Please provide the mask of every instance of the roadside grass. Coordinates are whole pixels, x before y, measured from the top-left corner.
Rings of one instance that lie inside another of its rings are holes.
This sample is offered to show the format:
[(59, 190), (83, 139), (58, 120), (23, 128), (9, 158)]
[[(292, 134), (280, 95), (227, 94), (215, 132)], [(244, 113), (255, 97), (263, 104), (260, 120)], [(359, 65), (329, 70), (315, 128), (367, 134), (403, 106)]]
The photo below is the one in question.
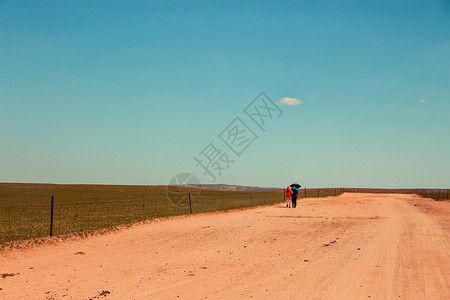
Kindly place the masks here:
[(277, 203), (283, 201), (283, 191), (245, 192), (219, 191), (200, 189), (190, 189), (183, 187), (169, 188), (165, 186), (122, 186), (100, 185), (62, 185), (40, 184), (18, 184), (0, 183), (0, 245), (14, 241), (46, 237), (50, 235), (51, 213), (51, 197), (54, 196), (52, 236), (93, 231), (136, 222), (158, 218), (187, 214), (227, 210)]
[[(279, 191), (221, 191), (206, 189), (166, 186), (87, 185), (28, 184), (10, 183), (0, 183), (0, 246), (15, 241), (48, 237), (50, 233), (51, 205), (51, 197), (54, 196), (53, 217), (53, 224), (52, 228), (53, 236), (72, 234), (80, 234), (127, 224), (164, 217), (218, 211), (222, 211), (284, 202), (284, 192), (281, 188)], [(302, 188), (299, 194), (301, 198), (337, 196), (344, 192), (381, 193), (412, 193), (438, 200), (448, 199), (448, 190), (412, 189), (396, 189), (336, 188), (309, 189)]]
[(422, 197), (429, 198), (431, 198), (438, 201), (447, 200), (449, 200), (450, 195), (450, 191), (448, 189), (444, 190), (439, 189), (439, 190), (426, 189), (424, 190), (417, 190), (417, 192), (416, 193)]
[(392, 189), (370, 188), (343, 188), (343, 191), (347, 192), (360, 193), (383, 193), (412, 194), (416, 194), (422, 197), (426, 198), (430, 198), (439, 201), (446, 200), (450, 200), (450, 189), (423, 189), (419, 188), (413, 189)]

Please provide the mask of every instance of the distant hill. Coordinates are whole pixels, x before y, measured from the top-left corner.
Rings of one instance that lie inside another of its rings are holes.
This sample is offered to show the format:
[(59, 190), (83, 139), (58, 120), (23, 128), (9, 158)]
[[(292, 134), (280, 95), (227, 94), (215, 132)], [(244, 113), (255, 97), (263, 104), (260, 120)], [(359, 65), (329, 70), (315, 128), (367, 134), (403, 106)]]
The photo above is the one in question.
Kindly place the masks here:
[(188, 187), (192, 187), (202, 189), (206, 189), (222, 191), (252, 191), (256, 192), (269, 191), (277, 191), (282, 190), (282, 188), (268, 187), (243, 186), (238, 185), (216, 184), (194, 184), (190, 185), (182, 185), (180, 186)]

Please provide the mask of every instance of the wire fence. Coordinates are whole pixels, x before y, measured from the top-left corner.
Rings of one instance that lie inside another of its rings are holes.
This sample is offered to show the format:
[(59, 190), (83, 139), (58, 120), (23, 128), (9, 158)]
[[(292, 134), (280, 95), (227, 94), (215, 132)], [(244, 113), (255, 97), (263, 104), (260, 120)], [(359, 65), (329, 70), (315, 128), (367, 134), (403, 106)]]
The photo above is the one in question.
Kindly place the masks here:
[[(82, 186), (78, 185), (56, 186), (31, 185), (26, 186), (15, 184), (0, 184), (0, 245), (13, 241), (27, 239), (92, 231), (156, 218), (234, 209), (278, 203), (284, 201), (285, 195), (284, 190), (260, 191), (223, 191), (199, 189), (156, 187), (126, 186)], [(411, 189), (394, 189), (315, 188), (317, 189), (302, 188), (299, 193), (300, 198), (336, 196), (346, 192), (399, 193), (413, 193), (438, 200), (449, 199), (449, 190)]]
[(430, 198), (436, 200), (449, 200), (450, 189), (418, 189), (420, 188), (412, 189), (390, 189), (368, 188), (342, 188), (343, 192), (360, 193), (383, 193), (406, 194), (416, 194), (425, 198)]
[(449, 200), (449, 189), (436, 189), (438, 190), (432, 189), (416, 189), (414, 193), (426, 198), (431, 198), (437, 200)]
[(167, 189), (152, 189), (137, 191), (119, 192), (115, 193), (110, 191), (83, 190), (82, 193), (52, 191), (52, 196), (47, 193), (30, 195), (19, 190), (17, 194), (11, 193), (2, 193), (0, 186), (0, 244), (4, 244), (12, 241), (92, 231), (147, 220), (163, 217), (235, 209), (277, 203), (284, 200), (284, 190), (257, 192), (248, 192), (218, 191), (194, 189), (190, 190), (185, 188), (168, 195)]

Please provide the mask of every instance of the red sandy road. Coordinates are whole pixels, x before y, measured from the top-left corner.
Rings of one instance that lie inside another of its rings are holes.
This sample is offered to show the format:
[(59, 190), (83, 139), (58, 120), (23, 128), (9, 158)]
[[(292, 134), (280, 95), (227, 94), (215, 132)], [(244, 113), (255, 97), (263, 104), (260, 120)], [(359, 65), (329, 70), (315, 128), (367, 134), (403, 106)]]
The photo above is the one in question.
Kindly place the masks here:
[(18, 250), (0, 250), (0, 273), (13, 273), (17, 275), (0, 278), (0, 295), (2, 299), (84, 299), (97, 298), (118, 299), (236, 299), (244, 298), (269, 299), (370, 299), (419, 299), (450, 299), (449, 202), (437, 202), (411, 195), (345, 194), (339, 197), (301, 199), (298, 209), (287, 209), (280, 206), (263, 207), (242, 211), (181, 217), (139, 225), (104, 235)]

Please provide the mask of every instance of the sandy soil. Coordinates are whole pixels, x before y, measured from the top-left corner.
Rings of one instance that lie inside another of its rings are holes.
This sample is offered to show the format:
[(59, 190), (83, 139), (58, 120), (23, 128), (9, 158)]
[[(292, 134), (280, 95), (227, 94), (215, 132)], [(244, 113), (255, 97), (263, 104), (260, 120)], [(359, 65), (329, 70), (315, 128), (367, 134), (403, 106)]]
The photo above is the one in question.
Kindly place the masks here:
[(345, 194), (338, 197), (301, 199), (297, 209), (287, 209), (282, 204), (239, 211), (179, 217), (135, 226), (102, 235), (19, 249), (0, 249), (0, 299), (258, 299), (450, 299), (450, 203), (423, 199), (415, 195), (373, 194)]

